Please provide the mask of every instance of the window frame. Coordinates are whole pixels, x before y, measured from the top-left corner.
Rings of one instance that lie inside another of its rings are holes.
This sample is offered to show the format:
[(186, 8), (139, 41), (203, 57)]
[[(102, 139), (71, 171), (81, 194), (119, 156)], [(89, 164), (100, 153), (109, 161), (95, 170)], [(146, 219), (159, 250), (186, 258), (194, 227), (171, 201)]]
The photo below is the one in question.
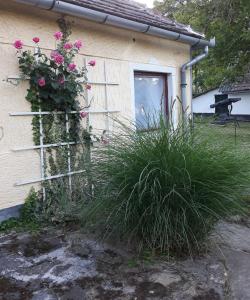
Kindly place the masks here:
[[(134, 71), (134, 78), (135, 80), (136, 76), (147, 77), (159, 77), (163, 79), (164, 85), (163, 96), (162, 107), (161, 107), (163, 115), (167, 118), (169, 116), (169, 112), (168, 93), (168, 77), (166, 73), (155, 72), (143, 71)], [(135, 95), (134, 95), (135, 97), (137, 96)]]
[(135, 95), (134, 78), (134, 74), (136, 71), (140, 72), (159, 73), (167, 75), (167, 89), (168, 93), (167, 95), (168, 115), (171, 120), (172, 125), (176, 128), (178, 127), (179, 119), (178, 103), (176, 103), (177, 95), (177, 72), (178, 68), (174, 67), (163, 66), (158, 64), (156, 64), (156, 60), (154, 58), (154, 63), (130, 63), (130, 82), (131, 94), (130, 98), (131, 108), (131, 114), (127, 116), (132, 119), (131, 120), (134, 125), (136, 121), (135, 108)]

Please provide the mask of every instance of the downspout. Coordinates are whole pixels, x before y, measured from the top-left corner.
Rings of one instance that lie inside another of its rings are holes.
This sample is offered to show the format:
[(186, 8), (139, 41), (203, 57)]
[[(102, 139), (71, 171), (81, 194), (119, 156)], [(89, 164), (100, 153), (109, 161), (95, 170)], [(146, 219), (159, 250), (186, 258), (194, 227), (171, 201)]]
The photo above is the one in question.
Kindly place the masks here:
[[(191, 112), (191, 116), (189, 115), (188, 114), (188, 108), (189, 108), (187, 104), (187, 70), (208, 56), (209, 50), (209, 46), (205, 46), (204, 49), (203, 53), (197, 56), (183, 65), (181, 68), (181, 97), (183, 108), (184, 115), (185, 119), (192, 118), (192, 110)], [(210, 40), (210, 46), (213, 47), (215, 46), (215, 39), (211, 39), (213, 40)], [(192, 98), (191, 100), (191, 106), (192, 104)]]

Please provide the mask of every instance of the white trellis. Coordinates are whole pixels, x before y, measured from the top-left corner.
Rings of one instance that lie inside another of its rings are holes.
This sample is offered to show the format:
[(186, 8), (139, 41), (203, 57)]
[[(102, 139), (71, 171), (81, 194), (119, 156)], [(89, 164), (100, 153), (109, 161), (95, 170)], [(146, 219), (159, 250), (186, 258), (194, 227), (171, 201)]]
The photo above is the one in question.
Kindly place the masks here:
[[(78, 114), (78, 111), (62, 112), (53, 112), (43, 111), (42, 112), (40, 108), (38, 112), (12, 112), (8, 114), (12, 117), (29, 116), (39, 116), (39, 145), (31, 146), (27, 146), (11, 149), (15, 152), (34, 150), (40, 150), (40, 178), (37, 178), (20, 181), (15, 183), (15, 186), (22, 186), (34, 183), (41, 183), (47, 181), (64, 177), (68, 177), (69, 183), (69, 188), (72, 189), (72, 176), (78, 174), (83, 173), (85, 170), (72, 171), (71, 163), (71, 159), (70, 146), (79, 144), (76, 142), (70, 142), (70, 141), (58, 143), (44, 144), (44, 139), (43, 124), (42, 120), (43, 116), (50, 115), (65, 114), (65, 122), (66, 132), (67, 138), (69, 135), (69, 114)], [(55, 148), (58, 147), (67, 147), (67, 152), (68, 156), (67, 163), (67, 173), (59, 174), (51, 176), (46, 176), (45, 171), (46, 166), (45, 157), (45, 149), (50, 148)], [(109, 120), (110, 114), (117, 113), (120, 111), (116, 110), (109, 109), (108, 92), (108, 86), (118, 86), (120, 83), (110, 82), (107, 81), (107, 74), (106, 63), (104, 60), (104, 81), (97, 82), (93, 82), (89, 81), (88, 83), (92, 85), (103, 85), (105, 88), (104, 103), (105, 109), (97, 109), (93, 110), (89, 108), (85, 111), (89, 113), (87, 122), (89, 127), (91, 115), (96, 114), (105, 114), (106, 116), (105, 129), (108, 133), (110, 129)], [(15, 76), (9, 76), (7, 80), (13, 83), (23, 79), (19, 76), (13, 75)], [(89, 107), (90, 103), (87, 90), (86, 92), (85, 97), (87, 107)], [(45, 189), (43, 187), (43, 197), (46, 197)], [(86, 67), (86, 59), (84, 59), (84, 63)]]

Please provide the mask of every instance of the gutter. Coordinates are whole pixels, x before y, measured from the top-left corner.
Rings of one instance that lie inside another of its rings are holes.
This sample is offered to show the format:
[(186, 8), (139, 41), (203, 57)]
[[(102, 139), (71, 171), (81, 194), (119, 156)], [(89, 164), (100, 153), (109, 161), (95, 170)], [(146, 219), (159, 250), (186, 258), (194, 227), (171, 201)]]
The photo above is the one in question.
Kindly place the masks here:
[(109, 14), (91, 9), (72, 4), (57, 0), (15, 0), (16, 2), (33, 6), (43, 9), (48, 10), (59, 13), (75, 16), (81, 18), (87, 19), (98, 23), (110, 25), (117, 27), (123, 28), (146, 34), (156, 36), (167, 39), (171, 40), (178, 41), (189, 44), (194, 48), (200, 48), (213, 45), (213, 40), (208, 41), (202, 38), (202, 36), (198, 37), (194, 37), (172, 31), (163, 29), (153, 26), (119, 17)]

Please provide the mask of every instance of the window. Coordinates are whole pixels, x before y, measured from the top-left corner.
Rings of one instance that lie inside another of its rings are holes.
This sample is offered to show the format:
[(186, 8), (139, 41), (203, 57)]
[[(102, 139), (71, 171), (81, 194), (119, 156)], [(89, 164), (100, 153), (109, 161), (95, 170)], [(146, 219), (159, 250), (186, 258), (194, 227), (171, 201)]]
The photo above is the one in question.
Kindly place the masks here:
[(135, 100), (135, 112), (136, 122), (137, 128), (157, 127), (157, 122), (159, 122), (159, 118), (160, 114), (167, 115), (167, 79), (166, 74), (157, 73), (141, 72), (134, 72)]

